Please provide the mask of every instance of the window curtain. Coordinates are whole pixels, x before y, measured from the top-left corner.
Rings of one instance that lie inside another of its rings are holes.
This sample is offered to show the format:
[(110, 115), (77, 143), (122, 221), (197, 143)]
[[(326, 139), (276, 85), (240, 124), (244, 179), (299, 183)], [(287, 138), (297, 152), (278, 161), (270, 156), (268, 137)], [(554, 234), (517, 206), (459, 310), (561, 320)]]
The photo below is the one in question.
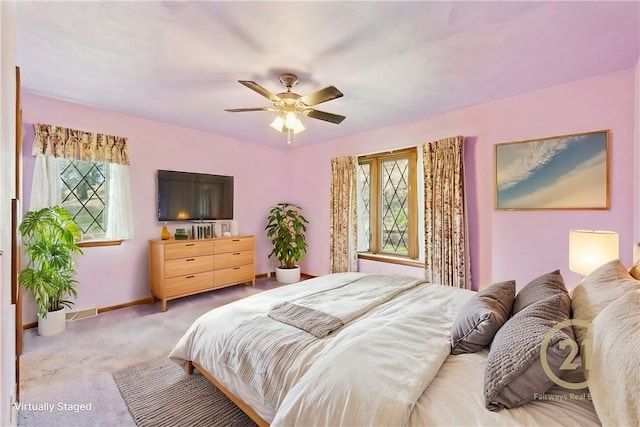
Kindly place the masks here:
[(36, 158), (33, 175), (32, 190), (29, 209), (34, 210), (61, 204), (60, 173), (57, 158), (95, 162), (103, 162), (108, 164), (108, 174), (106, 236), (111, 239), (129, 239), (133, 237), (131, 199), (129, 177), (129, 159), (126, 138), (98, 133), (93, 133), (40, 123), (34, 124), (35, 136), (31, 152)]
[(29, 209), (35, 211), (45, 207), (59, 205), (61, 202), (61, 192), (59, 182), (60, 171), (58, 160), (54, 157), (39, 154), (35, 156), (35, 163), (34, 167)]
[(357, 271), (357, 189), (356, 185), (357, 165), (357, 158), (352, 156), (337, 158), (332, 158), (331, 163), (330, 216), (330, 273)]
[(463, 161), (464, 155), (464, 137), (459, 136), (428, 143), (423, 146), (425, 216), (425, 278), (431, 282), (460, 288), (471, 289), (470, 263), (467, 224)]
[(106, 238), (116, 240), (133, 238), (133, 216), (132, 212), (129, 170), (129, 166), (115, 163), (108, 163), (108, 169), (109, 177), (107, 191), (107, 197)]

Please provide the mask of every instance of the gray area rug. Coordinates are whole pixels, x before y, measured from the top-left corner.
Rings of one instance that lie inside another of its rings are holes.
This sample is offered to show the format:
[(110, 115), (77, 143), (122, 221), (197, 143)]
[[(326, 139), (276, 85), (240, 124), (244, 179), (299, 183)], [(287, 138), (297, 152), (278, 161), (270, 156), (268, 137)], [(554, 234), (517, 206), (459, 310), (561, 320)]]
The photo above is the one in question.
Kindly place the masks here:
[(135, 365), (113, 373), (113, 377), (129, 410), (137, 426), (141, 427), (182, 426), (205, 426), (209, 427), (248, 426), (257, 425), (231, 401), (202, 375), (194, 369), (194, 375), (189, 375), (179, 366), (166, 358), (155, 360)]

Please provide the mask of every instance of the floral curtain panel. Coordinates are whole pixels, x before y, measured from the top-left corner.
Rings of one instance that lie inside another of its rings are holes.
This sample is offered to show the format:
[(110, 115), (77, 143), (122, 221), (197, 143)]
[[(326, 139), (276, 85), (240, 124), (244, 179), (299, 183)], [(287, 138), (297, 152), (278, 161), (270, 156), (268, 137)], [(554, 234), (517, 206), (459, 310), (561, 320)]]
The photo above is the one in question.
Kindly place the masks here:
[(458, 136), (429, 143), (423, 145), (424, 162), (425, 222), (425, 278), (432, 282), (455, 287), (471, 289), (470, 263), (467, 224), (463, 161), (464, 155), (464, 137)]
[(331, 159), (330, 221), (330, 273), (357, 271), (357, 186), (356, 182), (357, 168), (357, 158), (352, 156)]
[(127, 138), (66, 128), (45, 124), (34, 124), (36, 134), (32, 148), (32, 154), (77, 160), (96, 162), (112, 163), (130, 165), (127, 149)]

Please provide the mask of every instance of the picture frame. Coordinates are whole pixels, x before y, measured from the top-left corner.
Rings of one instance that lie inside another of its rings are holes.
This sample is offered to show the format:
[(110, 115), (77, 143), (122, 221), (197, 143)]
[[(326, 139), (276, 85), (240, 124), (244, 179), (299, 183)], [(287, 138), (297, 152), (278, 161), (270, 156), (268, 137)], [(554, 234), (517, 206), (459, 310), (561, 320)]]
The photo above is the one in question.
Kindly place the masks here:
[(495, 210), (608, 210), (610, 206), (609, 193), (609, 130), (604, 130), (495, 144)]

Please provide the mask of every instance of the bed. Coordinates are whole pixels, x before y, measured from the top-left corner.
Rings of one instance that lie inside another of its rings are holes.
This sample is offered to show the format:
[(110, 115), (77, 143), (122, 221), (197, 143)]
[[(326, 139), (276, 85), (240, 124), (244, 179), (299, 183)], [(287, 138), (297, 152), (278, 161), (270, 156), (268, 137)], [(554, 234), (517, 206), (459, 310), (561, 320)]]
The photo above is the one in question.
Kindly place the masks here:
[[(212, 310), (199, 318), (178, 342), (169, 357), (189, 371), (195, 367), (224, 392), (259, 425), (377, 425), (410, 426), (441, 425), (601, 425), (600, 414), (587, 389), (565, 389), (552, 383), (535, 397), (510, 405), (515, 387), (500, 383), (511, 374), (502, 372), (503, 360), (494, 356), (502, 330), (519, 317), (512, 313), (514, 301), (525, 313), (527, 304), (534, 307), (542, 289), (548, 291), (535, 280), (527, 286), (529, 297), (516, 300), (514, 283), (491, 286), (493, 293), (468, 291), (429, 283), (416, 278), (358, 273), (340, 273), (320, 277), (266, 291)], [(514, 288), (506, 316), (488, 316), (477, 309), (479, 297), (495, 297), (495, 288), (503, 293)], [(497, 390), (499, 394), (508, 391), (506, 400), (487, 401), (488, 390)], [(454, 341), (455, 329), (469, 324), (473, 330), (464, 332), (462, 340)], [(584, 371), (575, 369), (569, 373), (579, 383)], [(523, 376), (532, 375), (534, 363), (524, 368)], [(457, 346), (459, 351), (452, 351), (453, 342), (469, 344)], [(489, 367), (497, 379), (487, 380)], [(565, 297), (542, 297), (557, 302)], [(521, 362), (521, 357), (513, 356), (512, 364)], [(526, 379), (525, 388), (537, 380)], [(632, 409), (628, 420), (634, 421)], [(573, 333), (572, 327), (561, 329)], [(488, 338), (491, 346), (482, 343)]]

